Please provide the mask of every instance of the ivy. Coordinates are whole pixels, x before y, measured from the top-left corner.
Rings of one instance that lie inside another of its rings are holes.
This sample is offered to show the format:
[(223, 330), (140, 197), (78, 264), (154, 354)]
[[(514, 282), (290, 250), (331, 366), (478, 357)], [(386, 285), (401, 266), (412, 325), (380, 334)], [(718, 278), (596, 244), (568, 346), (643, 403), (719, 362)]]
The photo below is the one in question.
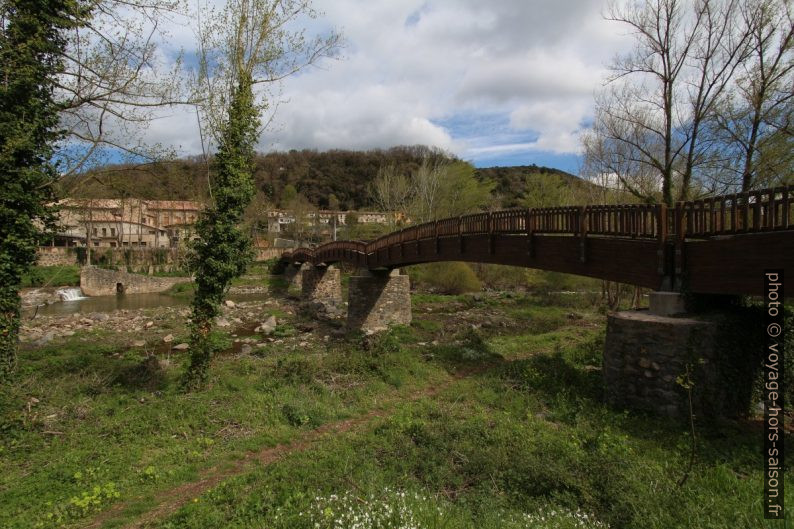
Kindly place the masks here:
[(192, 245), (188, 265), (194, 274), (197, 288), (192, 304), (191, 332), (190, 339), (191, 360), (183, 381), (188, 389), (201, 387), (206, 383), (210, 363), (214, 348), (210, 336), (214, 318), (218, 315), (225, 292), (232, 279), (242, 274), (252, 257), (250, 239), (240, 226), (245, 209), (254, 195), (253, 175), (254, 165), (254, 151), (259, 121), (254, 99), (251, 76), (241, 72), (231, 103), (228, 120), (223, 130), (218, 152), (214, 160), (215, 174), (212, 189), (214, 204), (203, 212), (196, 225), (196, 232), (199, 237)]
[(56, 166), (51, 162), (54, 153), (53, 144), (63, 136), (58, 127), (58, 113), (60, 109), (53, 96), (57, 74), (62, 71), (62, 52), (66, 44), (64, 31), (83, 24), (88, 15), (88, 8), (77, 0), (5, 0), (0, 8), (0, 106), (0, 381), (8, 380), (15, 367), (20, 323), (20, 299), (18, 294), (22, 277), (35, 261), (37, 248), (45, 238), (45, 232), (54, 224), (53, 185), (57, 177)]

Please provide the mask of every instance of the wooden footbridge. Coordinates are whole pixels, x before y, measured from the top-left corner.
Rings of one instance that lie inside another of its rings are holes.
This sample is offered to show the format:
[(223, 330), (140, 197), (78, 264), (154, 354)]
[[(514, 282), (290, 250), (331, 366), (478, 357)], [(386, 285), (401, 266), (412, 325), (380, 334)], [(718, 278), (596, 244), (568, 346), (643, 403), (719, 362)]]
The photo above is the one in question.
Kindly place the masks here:
[(785, 295), (794, 296), (794, 185), (679, 203), (675, 206), (626, 204), (519, 209), (481, 213), (439, 220), (405, 228), (369, 242), (353, 241), (336, 241), (313, 248), (300, 248), (281, 257), (282, 264), (307, 262), (319, 266), (342, 262), (369, 269), (391, 269), (414, 264), (442, 261), (462, 261), (504, 264), (581, 275), (661, 290), (684, 290), (695, 293), (762, 295), (765, 269), (783, 269), (790, 272)]

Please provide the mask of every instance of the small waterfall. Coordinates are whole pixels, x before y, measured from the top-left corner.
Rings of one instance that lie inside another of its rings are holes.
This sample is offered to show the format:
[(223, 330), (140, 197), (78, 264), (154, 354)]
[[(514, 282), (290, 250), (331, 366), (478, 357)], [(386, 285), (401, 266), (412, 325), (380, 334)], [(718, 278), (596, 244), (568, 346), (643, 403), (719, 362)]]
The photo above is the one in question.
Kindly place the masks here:
[(66, 288), (58, 290), (57, 292), (60, 296), (62, 301), (70, 301), (77, 300), (86, 299), (80, 287), (76, 287), (72, 288)]

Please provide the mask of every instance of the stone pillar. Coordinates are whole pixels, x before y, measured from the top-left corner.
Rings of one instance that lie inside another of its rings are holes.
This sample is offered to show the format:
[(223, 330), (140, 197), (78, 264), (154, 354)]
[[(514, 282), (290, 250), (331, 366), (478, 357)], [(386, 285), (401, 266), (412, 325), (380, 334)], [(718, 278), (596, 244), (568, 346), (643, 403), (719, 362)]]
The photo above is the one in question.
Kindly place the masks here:
[(649, 313), (659, 316), (672, 316), (686, 313), (686, 306), (684, 296), (677, 292), (654, 291), (649, 294)]
[(603, 372), (607, 402), (616, 406), (642, 410), (665, 416), (678, 417), (688, 416), (688, 393), (676, 379), (686, 373), (688, 364), (695, 384), (693, 391), (693, 403), (697, 414), (712, 416), (723, 415), (725, 386), (719, 383), (716, 362), (717, 322), (691, 318), (674, 318), (655, 315), (645, 311), (627, 311), (609, 314), (604, 352)]
[(284, 277), (287, 282), (287, 288), (302, 289), (302, 279), (303, 273), (306, 268), (312, 266), (307, 263), (303, 263), (302, 265), (295, 265), (294, 263), (290, 263), (284, 270)]
[(341, 277), (340, 270), (332, 266), (310, 266), (303, 270), (302, 275), (302, 287), (301, 300), (310, 303), (320, 303), (327, 306), (337, 307), (342, 305), (342, 300)]
[(400, 275), (399, 269), (390, 271), (371, 271), (361, 270), (355, 275), (350, 278), (348, 301), (348, 316), (347, 325), (350, 330), (361, 330), (368, 334), (385, 330), (391, 325), (400, 324), (410, 324), (411, 316), (410, 282), (408, 275)]

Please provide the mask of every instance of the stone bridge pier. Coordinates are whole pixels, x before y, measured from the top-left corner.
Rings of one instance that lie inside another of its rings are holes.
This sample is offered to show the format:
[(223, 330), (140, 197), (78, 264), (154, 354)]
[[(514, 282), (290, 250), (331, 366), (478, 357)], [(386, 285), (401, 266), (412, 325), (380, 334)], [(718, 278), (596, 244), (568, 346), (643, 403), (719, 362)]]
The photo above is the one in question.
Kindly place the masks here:
[(689, 394), (682, 383), (687, 376), (694, 384), (692, 392), (693, 409), (697, 416), (730, 416), (736, 413), (734, 402), (726, 392), (731, 391), (740, 392), (739, 388), (728, 385), (720, 379), (718, 340), (720, 314), (709, 315), (687, 314), (681, 294), (670, 292), (655, 292), (650, 294), (650, 309), (615, 312), (608, 316), (603, 361), (603, 375), (607, 402), (618, 407), (635, 409), (670, 417), (689, 417)]
[(405, 324), (410, 324), (412, 317), (410, 291), (410, 281), (408, 275), (401, 275), (399, 269), (387, 270), (372, 270), (360, 269), (356, 274), (350, 277), (348, 300), (347, 328), (351, 330), (361, 330), (367, 333), (371, 333), (386, 330), (390, 325)]
[(312, 267), (309, 263), (298, 264), (290, 263), (283, 268), (283, 276), (287, 283), (287, 288), (302, 289), (303, 282), (302, 281), (304, 271)]
[[(399, 269), (389, 270), (375, 270), (359, 269), (350, 279), (348, 294), (347, 325), (348, 330), (359, 330), (367, 333), (371, 333), (387, 330), (390, 326), (400, 324), (410, 324), (412, 318), (409, 276), (400, 274)], [(326, 316), (338, 314), (342, 308), (343, 304), (340, 270), (334, 266), (314, 266), (308, 263), (298, 266), (291, 264), (284, 269), (284, 276), (290, 287), (299, 288), (301, 302), (312, 309), (312, 313)]]
[(304, 265), (300, 273), (301, 287), (301, 301), (314, 305), (320, 305), (324, 308), (326, 312), (335, 312), (343, 306), (340, 270), (333, 266), (318, 266)]

